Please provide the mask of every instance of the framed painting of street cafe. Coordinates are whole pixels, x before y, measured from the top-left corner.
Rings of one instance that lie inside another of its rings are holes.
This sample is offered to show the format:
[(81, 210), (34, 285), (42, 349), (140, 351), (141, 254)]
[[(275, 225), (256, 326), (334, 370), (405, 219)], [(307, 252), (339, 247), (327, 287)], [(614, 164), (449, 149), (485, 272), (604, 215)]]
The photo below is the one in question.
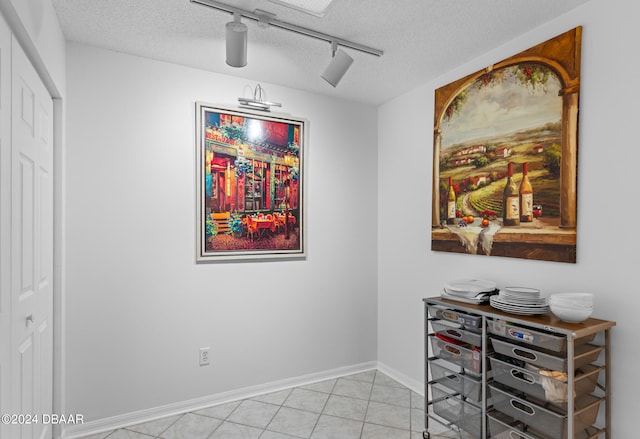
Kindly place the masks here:
[(582, 27), (578, 27), (435, 90), (432, 211), (432, 250), (472, 254), (576, 263), (578, 116)]
[(208, 261), (305, 257), (304, 237), (304, 155), (307, 121), (301, 118), (229, 108), (196, 102), (197, 182), (197, 261)]

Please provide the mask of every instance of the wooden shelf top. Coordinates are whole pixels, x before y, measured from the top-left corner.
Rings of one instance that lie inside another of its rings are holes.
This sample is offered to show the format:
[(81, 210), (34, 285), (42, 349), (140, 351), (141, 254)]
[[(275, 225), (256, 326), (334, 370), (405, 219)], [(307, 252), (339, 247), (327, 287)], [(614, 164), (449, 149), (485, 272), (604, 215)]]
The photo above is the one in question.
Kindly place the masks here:
[(564, 322), (550, 312), (538, 315), (522, 315), (505, 312), (495, 308), (488, 304), (473, 304), (447, 299), (440, 297), (433, 297), (422, 299), (428, 304), (445, 306), (455, 308), (461, 311), (499, 319), (517, 324), (521, 324), (544, 330), (571, 336), (575, 339), (596, 333), (613, 327), (617, 324), (612, 321), (590, 318), (582, 322), (576, 323)]

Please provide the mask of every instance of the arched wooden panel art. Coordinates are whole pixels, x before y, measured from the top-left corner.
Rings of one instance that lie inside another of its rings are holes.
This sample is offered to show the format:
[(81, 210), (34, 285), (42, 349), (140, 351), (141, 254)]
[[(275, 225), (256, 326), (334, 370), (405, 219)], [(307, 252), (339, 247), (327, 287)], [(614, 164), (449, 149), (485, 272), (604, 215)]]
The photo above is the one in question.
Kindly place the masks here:
[(581, 26), (439, 88), (435, 92), (432, 212), (432, 250), (566, 262), (576, 262), (578, 116), (580, 86)]

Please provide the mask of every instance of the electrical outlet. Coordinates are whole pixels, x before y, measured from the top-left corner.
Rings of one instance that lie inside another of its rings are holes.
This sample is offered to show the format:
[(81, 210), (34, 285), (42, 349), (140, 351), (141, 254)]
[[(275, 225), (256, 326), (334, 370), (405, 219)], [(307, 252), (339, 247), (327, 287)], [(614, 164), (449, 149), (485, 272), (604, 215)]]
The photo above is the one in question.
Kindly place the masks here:
[(199, 365), (201, 366), (205, 366), (210, 364), (209, 353), (210, 349), (209, 347), (205, 347), (200, 349), (199, 354)]

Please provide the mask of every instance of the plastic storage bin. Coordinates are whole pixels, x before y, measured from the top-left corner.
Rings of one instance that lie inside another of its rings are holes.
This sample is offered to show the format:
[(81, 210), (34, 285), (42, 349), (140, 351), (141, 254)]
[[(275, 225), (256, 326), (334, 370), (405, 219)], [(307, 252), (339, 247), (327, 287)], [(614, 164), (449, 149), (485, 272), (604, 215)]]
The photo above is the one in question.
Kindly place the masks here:
[[(521, 326), (511, 324), (502, 320), (488, 320), (488, 331), (493, 334), (506, 338), (510, 340), (531, 345), (540, 348), (556, 352), (566, 352), (566, 337), (562, 335), (558, 335)], [(595, 333), (593, 335), (574, 340), (575, 346), (592, 341), (595, 337)]]
[[(566, 356), (562, 357), (524, 347), (518, 344), (492, 338), (490, 338), (492, 345), (495, 352), (516, 359), (521, 360), (538, 367), (552, 370), (566, 372), (568, 363)], [(583, 344), (574, 347), (574, 368), (578, 368), (597, 360), (603, 347), (587, 344)]]
[(442, 359), (450, 362), (466, 370), (466, 372), (475, 375), (480, 375), (482, 371), (482, 352), (478, 349), (471, 349), (458, 345), (444, 341), (438, 338), (433, 334), (429, 334), (430, 339), (433, 352), (435, 356)]
[[(490, 390), (494, 409), (524, 423), (532, 430), (538, 431), (546, 437), (557, 439), (567, 439), (567, 425), (568, 419), (565, 411), (552, 406), (545, 407), (533, 401), (521, 398), (513, 394), (507, 389), (491, 383)], [(590, 395), (584, 395), (576, 399), (574, 414), (574, 432), (584, 430), (593, 425), (596, 419), (601, 398)]]
[(462, 429), (468, 432), (478, 436), (482, 430), (482, 409), (464, 401), (458, 397), (452, 395), (448, 389), (437, 384), (433, 384), (430, 386), (433, 398), (431, 403), (435, 414), (448, 421), (455, 424)]
[(458, 326), (455, 326), (451, 323), (448, 324), (443, 322), (436, 321), (432, 321), (431, 324), (434, 332), (450, 338), (458, 340), (477, 346), (482, 346), (482, 335), (478, 333), (465, 330)]
[(432, 381), (446, 387), (452, 391), (458, 393), (469, 401), (480, 402), (482, 398), (482, 383), (481, 379), (472, 377), (462, 372), (456, 372), (450, 369), (448, 363), (439, 359), (434, 359), (429, 362)]
[[(494, 357), (489, 357), (494, 379), (495, 381), (523, 392), (531, 396), (540, 400), (553, 403), (562, 406), (566, 405), (568, 384), (565, 380), (557, 379), (534, 370), (519, 367)], [(587, 365), (579, 370), (574, 376), (574, 396), (578, 397), (584, 395), (592, 393), (595, 389), (598, 377), (598, 372), (603, 368), (599, 366)]]
[(560, 352), (566, 349), (566, 339), (564, 336), (556, 335), (523, 327), (510, 324), (500, 320), (492, 320), (488, 322), (488, 331), (493, 334), (509, 339), (547, 349), (557, 352)]
[(445, 320), (463, 325), (466, 328), (476, 329), (481, 328), (482, 320), (482, 316), (465, 313), (457, 310), (436, 306), (431, 306), (429, 309), (429, 314), (434, 318)]

